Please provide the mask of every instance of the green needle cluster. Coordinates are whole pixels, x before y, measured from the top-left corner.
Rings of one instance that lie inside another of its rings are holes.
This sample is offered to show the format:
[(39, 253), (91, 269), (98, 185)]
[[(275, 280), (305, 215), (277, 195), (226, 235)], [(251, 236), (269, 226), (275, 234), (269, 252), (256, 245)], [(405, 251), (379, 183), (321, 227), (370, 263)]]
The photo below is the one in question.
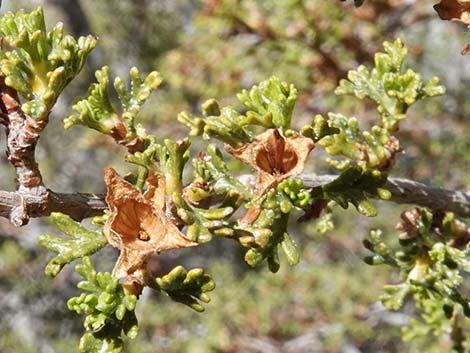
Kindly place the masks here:
[(383, 187), (386, 181), (386, 175), (376, 170), (368, 170), (364, 172), (359, 166), (354, 167), (350, 167), (342, 172), (335, 180), (330, 183), (313, 189), (311, 194), (314, 198), (330, 200), (334, 201), (345, 209), (348, 208), (349, 202), (353, 204), (359, 213), (369, 217), (373, 217), (377, 214), (377, 210), (369, 199), (371, 195), (377, 196), (381, 199), (386, 200), (391, 197), (390, 192)]
[(339, 86), (335, 92), (338, 95), (350, 95), (355, 96), (360, 99), (369, 98), (377, 104), (377, 109), (381, 117), (382, 128), (392, 132), (397, 131), (399, 122), (404, 119), (408, 108), (421, 99), (428, 97), (433, 97), (445, 94), (445, 87), (439, 84), (439, 79), (435, 77), (425, 83), (421, 75), (408, 68), (404, 68), (404, 61), (407, 54), (407, 49), (399, 38), (398, 39), (394, 42), (383, 42), (384, 52), (376, 54), (374, 60), (375, 67), (371, 70), (362, 65), (356, 70), (349, 71), (347, 80), (345, 79), (341, 80)]
[(297, 89), (291, 84), (289, 85), (276, 77), (273, 77), (268, 80), (261, 82), (258, 86), (254, 86), (249, 90), (243, 90), (237, 96), (238, 100), (249, 110), (245, 113), (241, 113), (230, 106), (221, 108), (215, 99), (208, 100), (202, 106), (203, 117), (198, 117), (186, 112), (178, 114), (178, 121), (190, 128), (189, 136), (198, 136), (202, 135), (205, 140), (215, 138), (229, 144), (234, 147), (240, 147), (240, 145), (251, 141), (254, 133), (247, 127), (252, 126), (260, 126), (266, 129), (273, 128), (279, 128), (288, 129), (291, 123), (292, 114), (297, 98)]
[(146, 132), (140, 124), (136, 124), (135, 119), (142, 106), (148, 99), (153, 91), (157, 89), (161, 82), (161, 76), (155, 71), (142, 78), (137, 68), (134, 67), (129, 70), (131, 81), (130, 86), (128, 89), (120, 77), (115, 78), (113, 86), (121, 105), (121, 109), (117, 110), (112, 103), (110, 96), (109, 87), (110, 80), (109, 75), (109, 67), (106, 66), (101, 69), (96, 71), (95, 75), (98, 82), (91, 85), (87, 97), (76, 100), (72, 108), (79, 114), (77, 115), (72, 115), (64, 120), (64, 127), (67, 129), (77, 124), (86, 126), (105, 134), (113, 136), (117, 141), (130, 147), (136, 138), (142, 140), (146, 138)]
[(262, 126), (266, 128), (284, 128), (286, 129), (290, 127), (293, 110), (297, 99), (297, 90), (293, 84), (288, 85), (275, 76), (270, 79), (252, 87), (251, 90), (244, 90), (236, 96), (241, 103), (249, 109), (246, 113), (246, 119), (243, 120), (245, 124)]

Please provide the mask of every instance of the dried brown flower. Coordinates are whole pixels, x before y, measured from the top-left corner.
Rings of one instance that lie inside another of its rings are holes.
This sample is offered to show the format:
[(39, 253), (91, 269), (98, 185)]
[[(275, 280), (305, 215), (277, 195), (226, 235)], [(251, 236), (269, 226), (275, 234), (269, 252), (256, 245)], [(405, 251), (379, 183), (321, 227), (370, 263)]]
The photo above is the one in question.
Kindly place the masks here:
[[(446, 20), (454, 20), (465, 24), (470, 28), (470, 0), (442, 0), (433, 7), (439, 15), (441, 19)], [(467, 43), (461, 51), (461, 55), (467, 55), (470, 51), (470, 43)]]
[(225, 148), (231, 154), (243, 162), (249, 165), (258, 171), (258, 180), (257, 193), (260, 197), (270, 189), (276, 186), (280, 181), (291, 176), (300, 174), (304, 170), (304, 166), (309, 154), (314, 147), (313, 141), (309, 138), (297, 134), (287, 137), (283, 136), (278, 129), (270, 129), (262, 134), (258, 135), (252, 143), (246, 144), (236, 150), (227, 145)]
[(113, 168), (105, 167), (104, 174), (107, 190), (106, 201), (110, 209), (110, 215), (103, 229), (105, 235), (111, 245), (118, 248), (121, 252), (113, 271), (113, 277), (124, 277), (143, 267), (147, 258), (153, 254), (168, 250), (199, 245), (187, 239), (171, 221), (165, 216), (165, 181), (163, 176), (152, 171), (147, 179), (148, 189), (142, 194), (137, 188), (119, 176)]
[(457, 21), (470, 25), (470, 0), (442, 0), (433, 7), (439, 15), (441, 19), (446, 20), (453, 20)]

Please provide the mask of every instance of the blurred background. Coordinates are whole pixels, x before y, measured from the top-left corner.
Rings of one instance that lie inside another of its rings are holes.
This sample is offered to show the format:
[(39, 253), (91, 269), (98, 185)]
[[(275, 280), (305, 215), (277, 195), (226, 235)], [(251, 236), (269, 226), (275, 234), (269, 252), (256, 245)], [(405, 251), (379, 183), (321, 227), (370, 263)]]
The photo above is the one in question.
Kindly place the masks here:
[[(332, 94), (338, 81), (359, 64), (370, 65), (382, 42), (401, 37), (409, 49), (408, 65), (428, 78), (437, 74), (449, 90), (446, 96), (414, 105), (398, 136), (406, 152), (399, 155), (393, 175), (466, 191), (470, 176), (469, 101), (466, 97), (470, 76), (470, 57), (460, 57), (460, 50), (470, 39), (470, 34), (463, 25), (441, 21), (431, 7), (436, 1), (420, 0), (369, 0), (358, 10), (347, 3), (331, 0), (4, 0), (0, 13), (44, 6), (48, 28), (63, 20), (67, 32), (77, 36), (91, 33), (100, 37), (99, 44), (81, 75), (68, 87), (52, 113), (49, 125), (38, 144), (37, 157), (47, 186), (56, 191), (105, 192), (101, 168), (111, 164), (123, 173), (132, 169), (123, 163), (124, 150), (96, 132), (79, 127), (64, 132), (61, 120), (72, 112), (71, 101), (78, 96), (84, 96), (96, 69), (109, 64), (112, 74), (127, 78), (129, 68), (136, 65), (143, 73), (158, 69), (165, 81), (146, 107), (141, 117), (143, 124), (160, 137), (184, 137), (188, 132), (175, 118), (182, 109), (198, 114), (202, 102), (215, 96), (222, 104), (236, 104), (235, 93), (273, 75), (294, 84), (300, 92), (293, 123), (298, 127), (310, 121), (315, 114), (333, 111), (356, 117), (365, 128), (376, 120), (375, 105)], [(366, 253), (361, 244), (371, 228), (383, 227), (390, 243), (395, 245), (397, 232), (393, 229), (404, 206), (378, 204), (380, 216), (370, 219), (360, 216), (351, 210), (334, 212), (333, 218), (336, 229), (321, 235), (316, 223), (292, 224), (291, 230), (302, 251), (301, 263), (294, 269), (283, 263), (280, 273), (273, 275), (265, 268), (249, 269), (236, 245), (229, 241), (217, 240), (196, 249), (161, 255), (150, 264), (157, 276), (182, 263), (188, 267), (205, 267), (218, 285), (204, 314), (194, 313), (185, 307), (145, 290), (137, 311), (141, 331), (137, 340), (127, 342), (126, 352), (136, 353), (171, 352), (260, 352), (264, 353), (319, 352), (344, 353), (445, 352), (449, 350), (449, 339), (426, 332), (411, 342), (401, 342), (401, 327), (407, 325), (415, 310), (411, 303), (398, 313), (387, 312), (378, 300), (384, 284), (396, 281), (399, 274), (382, 267), (370, 267), (361, 260)], [(43, 269), (51, 255), (37, 246), (36, 235), (55, 231), (46, 220), (34, 220), (19, 230), (2, 219), (0, 225), (0, 353), (75, 352), (83, 330), (80, 319), (66, 309), (67, 298), (78, 294), (73, 266), (67, 266), (55, 280), (44, 276)], [(3, 152), (0, 157), (0, 184), (2, 190), (14, 190), (13, 173)], [(100, 271), (110, 271), (118, 253), (111, 248), (93, 260)], [(323, 162), (315, 160), (308, 170), (319, 173), (330, 172)], [(4, 151), (4, 138), (0, 138), (0, 146)]]

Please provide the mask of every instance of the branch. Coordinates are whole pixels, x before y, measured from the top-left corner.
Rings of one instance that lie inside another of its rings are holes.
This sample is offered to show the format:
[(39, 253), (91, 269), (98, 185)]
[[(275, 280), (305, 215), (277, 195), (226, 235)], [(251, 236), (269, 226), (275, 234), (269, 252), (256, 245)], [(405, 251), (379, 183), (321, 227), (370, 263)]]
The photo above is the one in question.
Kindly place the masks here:
[[(392, 194), (390, 201), (401, 204), (413, 204), (422, 207), (426, 207), (432, 210), (448, 211), (452, 212), (461, 217), (470, 217), (470, 194), (460, 191), (455, 191), (428, 185), (418, 182), (412, 180), (396, 178), (389, 178), (384, 187), (389, 190)], [(311, 188), (327, 184), (333, 181), (338, 176), (332, 175), (315, 176), (309, 175), (302, 175), (299, 177), (304, 183), (305, 187)]]
[(48, 120), (48, 115), (37, 119), (34, 119), (23, 112), (21, 108), (19, 98), (17, 92), (5, 84), (4, 77), (0, 77), (0, 110), (2, 114), (2, 123), (6, 125), (7, 145), (7, 151), (8, 159), (15, 169), (18, 191), (27, 193), (42, 194), (46, 192), (38, 166), (35, 160), (35, 150), (40, 134), (47, 124)]
[[(105, 200), (105, 195), (99, 194), (71, 193), (58, 193), (48, 190), (46, 196), (43, 195), (25, 194), (17, 192), (0, 191), (0, 216), (7, 218), (16, 226), (21, 226), (26, 224), (29, 218), (34, 218), (48, 216), (53, 212), (60, 212), (68, 215), (72, 218), (77, 221), (96, 216), (101, 215), (107, 207)], [(23, 212), (27, 215), (26, 221)]]
[[(17, 211), (25, 210), (28, 218), (32, 218), (48, 216), (53, 212), (60, 212), (68, 215), (77, 221), (102, 214), (107, 207), (104, 194), (69, 193), (57, 193), (47, 189), (46, 197), (40, 195), (24, 194), (17, 192), (0, 191), (0, 216), (7, 218), (16, 226), (21, 226), (25, 224), (22, 218), (17, 219)], [(470, 195), (460, 191), (453, 191), (428, 185), (407, 179), (390, 178), (384, 186), (392, 192), (391, 202), (403, 204), (411, 204), (436, 210), (450, 211), (461, 217), (470, 217)], [(331, 182), (338, 176), (332, 175), (313, 176), (309, 175), (302, 175), (298, 177), (303, 181), (305, 186), (309, 188), (317, 187)], [(249, 177), (243, 176), (239, 178), (249, 185), (256, 181), (256, 177), (250, 175)]]
[(0, 107), (1, 117), (0, 122), (6, 126), (7, 148), (7, 155), (8, 159), (15, 169), (17, 189), (16, 195), (7, 195), (6, 200), (10, 202), (15, 199), (14, 207), (9, 210), (8, 217), (14, 225), (19, 226), (26, 224), (28, 220), (28, 204), (26, 201), (29, 197), (43, 199), (49, 198), (48, 191), (44, 185), (38, 165), (35, 159), (35, 150), (40, 134), (47, 124), (48, 120), (48, 115), (37, 119), (34, 119), (22, 111), (17, 91), (5, 85), (5, 78), (0, 76)]

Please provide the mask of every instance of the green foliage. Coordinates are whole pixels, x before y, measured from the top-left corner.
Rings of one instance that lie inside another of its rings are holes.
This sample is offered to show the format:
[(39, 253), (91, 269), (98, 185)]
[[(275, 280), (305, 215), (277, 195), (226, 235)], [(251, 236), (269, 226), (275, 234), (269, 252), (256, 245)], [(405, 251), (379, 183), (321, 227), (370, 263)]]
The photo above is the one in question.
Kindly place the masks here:
[(400, 121), (405, 119), (408, 108), (418, 101), (427, 97), (439, 96), (445, 93), (445, 87), (441, 86), (437, 77), (432, 78), (428, 83), (424, 83), (422, 76), (403, 66), (407, 51), (400, 39), (394, 42), (384, 42), (384, 52), (375, 54), (374, 67), (369, 71), (363, 64), (355, 71), (349, 71), (348, 80), (342, 79), (335, 92), (338, 95), (351, 95), (360, 99), (369, 98), (377, 104), (377, 109), (381, 119), (379, 125), (373, 125), (370, 131), (361, 129), (358, 119), (345, 117), (344, 115), (329, 113), (327, 119), (317, 115), (311, 125), (304, 126), (301, 131), (305, 135), (311, 137), (324, 147), (327, 153), (334, 156), (339, 155), (347, 158), (342, 160), (328, 159), (330, 165), (341, 170), (350, 167), (352, 163), (361, 166), (364, 170), (371, 169), (377, 169), (382, 172), (389, 170), (393, 166), (396, 154), (401, 151), (398, 139), (392, 134), (398, 131)]
[(175, 193), (181, 193), (183, 186), (183, 170), (190, 156), (189, 148), (192, 142), (187, 138), (175, 142), (169, 139), (165, 139), (162, 145), (157, 145), (156, 149), (159, 159), (160, 167), (166, 181), (166, 193), (169, 197)]
[(416, 336), (425, 335), (429, 332), (439, 335), (448, 331), (458, 320), (460, 313), (470, 318), (470, 298), (466, 297), (460, 289), (463, 282), (462, 272), (470, 272), (468, 240), (462, 238), (468, 232), (465, 226), (450, 213), (443, 214), (433, 214), (427, 209), (420, 210), (415, 209), (402, 215), (403, 222), (398, 228), (404, 231), (399, 238), (401, 247), (398, 251), (394, 251), (382, 240), (380, 231), (371, 231), (371, 240), (365, 240), (364, 245), (375, 254), (367, 257), (366, 262), (372, 265), (386, 264), (399, 268), (403, 282), (398, 284), (385, 286), (385, 293), (380, 299), (389, 310), (397, 310), (401, 307), (408, 296), (412, 296), (417, 308), (421, 311), (422, 321), (414, 319), (411, 327), (404, 329), (404, 338), (408, 340)]
[(330, 183), (313, 189), (311, 194), (315, 198), (333, 200), (346, 210), (350, 202), (355, 206), (359, 213), (369, 217), (375, 216), (377, 212), (370, 200), (368, 199), (369, 195), (374, 195), (385, 200), (389, 199), (391, 195), (389, 191), (382, 187), (386, 181), (386, 175), (376, 170), (369, 170), (365, 172), (359, 167), (350, 167), (341, 173), (335, 180)]
[(234, 207), (229, 206), (217, 208), (205, 209), (196, 207), (185, 201), (183, 197), (177, 193), (174, 193), (172, 198), (174, 203), (178, 208), (177, 214), (186, 225), (188, 225), (187, 236), (194, 241), (201, 243), (207, 242), (211, 240), (213, 234), (217, 231), (225, 231), (228, 224), (227, 219), (232, 215), (235, 210)]
[(178, 121), (186, 125), (191, 129), (190, 136), (198, 136), (202, 134), (203, 138), (207, 140), (213, 137), (234, 146), (239, 146), (241, 142), (247, 142), (251, 141), (251, 135), (243, 125), (243, 121), (245, 117), (238, 112), (232, 107), (226, 107), (219, 109), (218, 104), (214, 99), (206, 102), (202, 105), (203, 113), (203, 117), (202, 118), (194, 116), (186, 112), (183, 112), (178, 115)]
[(331, 208), (327, 207), (324, 212), (324, 214), (319, 217), (316, 223), (315, 228), (318, 233), (322, 235), (324, 235), (334, 230), (335, 229), (335, 225), (333, 221), (333, 215), (331, 211)]
[(114, 88), (118, 96), (122, 108), (122, 112), (118, 112), (113, 106), (109, 94), (109, 69), (106, 65), (101, 70), (97, 70), (95, 75), (98, 82), (90, 86), (89, 91), (89, 95), (85, 98), (77, 100), (72, 108), (80, 115), (72, 115), (64, 120), (64, 127), (67, 129), (75, 125), (80, 124), (112, 136), (118, 140), (123, 140), (129, 142), (136, 138), (144, 139), (146, 136), (145, 130), (139, 124), (135, 125), (135, 118), (142, 106), (149, 97), (152, 92), (160, 85), (161, 79), (158, 73), (154, 71), (149, 74), (143, 79), (140, 75), (138, 69), (134, 67), (130, 69), (131, 84), (129, 90), (125, 85), (122, 79), (118, 77), (114, 80)]
[(268, 80), (263, 82), (258, 86), (253, 86), (250, 91), (244, 90), (237, 95), (238, 100), (249, 109), (243, 122), (245, 124), (259, 125), (268, 128), (290, 128), (292, 114), (297, 98), (297, 90), (293, 84), (288, 85), (275, 76)]
[[(277, 187), (277, 191), (285, 195), (291, 203), (293, 207), (294, 206), (300, 209), (307, 209), (312, 203), (311, 192), (303, 188), (303, 182), (292, 178), (281, 181)], [(284, 206), (285, 208), (290, 206)]]
[[(389, 352), (413, 352), (415, 350), (391, 338), (399, 333), (399, 329), (378, 323), (374, 314), (374, 299), (379, 294), (388, 269), (362, 267), (358, 257), (352, 256), (345, 262), (343, 257), (323, 263), (318, 262), (319, 253), (329, 248), (327, 237), (306, 244), (302, 256), (303, 264), (293, 268), (284, 266), (274, 275), (266, 271), (245, 271), (240, 273), (228, 259), (219, 258), (207, 266), (219, 286), (211, 297), (211, 303), (203, 315), (192, 313), (182, 306), (172, 306), (153, 300), (142, 300), (139, 316), (139, 328), (143, 339), (129, 346), (129, 353), (161, 350), (171, 353), (250, 351), (243, 345), (249, 337), (266, 343), (265, 347), (281, 348), (288, 347), (306, 332), (311, 333), (307, 337), (312, 337), (311, 332), (323, 332), (320, 340), (308, 340), (304, 346), (307, 351), (313, 347), (327, 351), (340, 351), (345, 341), (352, 340), (362, 352), (374, 352), (389, 346)], [(336, 237), (340, 245), (351, 239), (350, 235)], [(353, 281), (351, 273), (359, 280)]]
[[(207, 147), (206, 152), (201, 152), (197, 159), (192, 160), (195, 172), (195, 183), (202, 181), (208, 185), (203, 188), (208, 189), (210, 193), (220, 194), (230, 192), (235, 192), (241, 195), (245, 198), (251, 197), (250, 190), (243, 185), (238, 179), (233, 176), (224, 160), (221, 152), (216, 145), (211, 143)], [(197, 202), (202, 199), (202, 193), (201, 195), (189, 197), (193, 200)], [(191, 190), (195, 193), (200, 190), (201, 193), (206, 190), (193, 188)]]
[(83, 227), (68, 216), (58, 212), (51, 214), (51, 220), (62, 233), (69, 235), (72, 239), (66, 239), (47, 234), (42, 235), (38, 237), (38, 243), (46, 249), (58, 253), (47, 265), (45, 269), (45, 273), (50, 276), (55, 277), (62, 269), (66, 265), (77, 259), (94, 254), (107, 244), (106, 238), (101, 234), (97, 232), (91, 231)]
[(376, 102), (378, 111), (382, 118), (382, 127), (388, 131), (392, 132), (397, 130), (399, 121), (405, 118), (405, 114), (410, 106), (422, 98), (438, 96), (445, 93), (445, 87), (440, 85), (438, 77), (433, 77), (429, 82), (425, 83), (421, 75), (416, 73), (410, 69), (405, 69), (403, 64), (408, 50), (398, 38), (395, 42), (383, 42), (385, 53), (379, 53), (375, 55), (374, 60), (375, 67), (370, 71), (363, 65), (359, 66), (357, 70), (348, 72), (348, 80), (341, 80), (340, 84), (335, 93), (339, 95), (353, 95), (360, 99), (368, 98)]
[(46, 118), (62, 91), (78, 74), (82, 69), (88, 55), (96, 45), (97, 40), (94, 36), (80, 37), (77, 41), (70, 35), (63, 35), (63, 24), (56, 25), (51, 32), (47, 32), (44, 20), (43, 11), (41, 7), (30, 13), (19, 11), (15, 14), (9, 12), (4, 15), (0, 21), (0, 32), (3, 36), (4, 43), (9, 46), (9, 50), (2, 50), (0, 56), (0, 69), (5, 78), (5, 83), (14, 89), (24, 97), (26, 101), (22, 106), (23, 111), (34, 118)]
[[(321, 140), (322, 140), (326, 137), (331, 135), (340, 133), (342, 131), (338, 128), (333, 126), (331, 119), (326, 119), (322, 116), (318, 114), (314, 118), (311, 124), (306, 125), (301, 128), (300, 131), (302, 135), (309, 137), (316, 143)], [(325, 138), (325, 142), (323, 145), (324, 147), (327, 140)], [(330, 151), (329, 154), (335, 154)]]
[[(341, 154), (347, 159), (335, 165), (345, 170), (332, 182), (309, 191), (303, 188), (302, 182), (293, 178), (282, 180), (261, 196), (241, 183), (228, 168), (220, 150), (212, 143), (193, 160), (195, 179), (185, 186), (183, 182), (183, 172), (190, 157), (191, 139), (175, 141), (166, 138), (161, 144), (155, 135), (136, 135), (146, 142), (143, 149), (129, 153), (126, 160), (139, 166), (136, 185), (142, 190), (149, 170), (155, 168), (163, 174), (166, 184), (165, 195), (174, 209), (172, 216), (180, 226), (187, 225), (187, 237), (198, 242), (208, 242), (214, 235), (237, 240), (246, 250), (244, 260), (253, 268), (265, 260), (273, 273), (280, 269), (279, 249), (283, 252), (288, 263), (293, 266), (299, 262), (299, 249), (287, 231), (290, 214), (295, 210), (308, 210), (317, 199), (323, 202), (334, 201), (346, 209), (351, 202), (362, 215), (375, 216), (377, 212), (368, 197), (390, 198), (390, 192), (384, 189), (388, 170), (393, 166), (394, 155), (399, 151), (398, 142), (392, 134), (409, 106), (416, 100), (441, 93), (441, 88), (431, 89), (431, 85), (423, 86), (421, 77), (410, 70), (401, 75), (402, 64), (406, 51), (400, 41), (385, 44), (386, 54), (377, 54), (374, 69), (369, 73), (364, 67), (358, 70), (364, 74), (358, 78), (354, 72), (350, 74), (351, 81), (343, 81), (337, 92), (341, 94), (352, 94), (362, 98), (368, 96), (377, 102), (383, 125), (373, 127), (371, 132), (361, 130), (356, 119), (349, 119), (339, 114), (330, 114), (328, 119), (316, 115), (311, 124), (301, 128), (302, 134), (313, 139), (331, 155)], [(237, 97), (249, 111), (241, 113), (230, 106), (221, 108), (215, 99), (208, 100), (202, 106), (202, 118), (184, 112), (177, 119), (190, 128), (189, 136), (202, 136), (206, 140), (216, 139), (235, 147), (242, 147), (263, 130), (278, 127), (284, 129), (285, 139), (296, 132), (289, 129), (297, 93), (295, 88), (274, 77), (249, 90), (243, 90)], [(197, 299), (206, 302), (208, 298), (205, 292), (213, 289), (212, 281), (199, 270), (188, 271), (178, 267), (162, 279), (148, 280), (146, 284), (197, 310), (203, 310)], [(98, 121), (98, 128), (89, 122), (84, 124), (106, 134), (110, 134), (122, 120), (110, 105), (107, 91), (108, 74), (105, 70), (96, 72), (100, 84), (92, 85), (90, 97), (81, 103), (94, 102), (95, 108), (87, 108), (89, 112), (103, 112), (103, 118), (93, 118), (89, 121)], [(128, 131), (137, 131), (132, 129), (140, 104), (127, 116), (129, 96), (121, 93), (120, 97), (126, 112), (122, 114)], [(246, 215), (235, 220), (232, 216), (244, 203), (248, 209)], [(384, 108), (383, 100), (393, 103), (393, 114)], [(100, 126), (108, 119), (112, 120), (106, 129)], [(144, 98), (138, 102), (143, 103), (151, 90), (146, 88)], [(324, 228), (331, 228), (331, 219), (326, 221)], [(400, 293), (404, 298), (408, 291), (402, 289)], [(400, 83), (396, 86), (392, 79)], [(398, 306), (398, 298), (393, 305)]]
[(182, 266), (177, 266), (165, 276), (153, 279), (153, 283), (150, 283), (149, 286), (168, 295), (173, 300), (183, 304), (198, 312), (204, 311), (204, 307), (197, 300), (209, 304), (210, 298), (207, 293), (213, 291), (215, 288), (215, 283), (209, 275), (205, 274), (204, 270), (200, 268), (192, 269), (188, 271)]
[(238, 100), (249, 110), (244, 114), (241, 114), (232, 107), (225, 107), (221, 109), (218, 104), (214, 99), (206, 101), (202, 106), (203, 116), (202, 118), (194, 116), (186, 112), (178, 114), (178, 120), (190, 128), (190, 136), (198, 136), (203, 135), (204, 139), (216, 138), (229, 144), (236, 147), (243, 143), (251, 141), (252, 133), (245, 127), (251, 125), (256, 125), (265, 128), (287, 128), (290, 126), (292, 114), (297, 98), (297, 91), (295, 87), (287, 84), (276, 77), (273, 77), (268, 80), (262, 82), (257, 86), (253, 86), (250, 91), (244, 90), (237, 95)]
[(255, 205), (261, 206), (261, 210), (259, 214), (252, 224), (247, 225), (242, 221), (237, 227), (239, 231), (247, 232), (247, 235), (240, 236), (239, 240), (242, 245), (248, 249), (245, 255), (245, 261), (252, 267), (259, 265), (262, 261), (266, 259), (271, 272), (275, 273), (279, 270), (280, 266), (278, 251), (280, 247), (290, 266), (298, 264), (299, 260), (299, 252), (296, 244), (289, 235), (287, 231), (289, 216), (295, 205), (300, 204), (306, 207), (309, 203), (310, 199), (306, 192), (301, 189), (301, 183), (290, 180), (283, 183), (279, 184), (277, 190), (273, 189), (269, 191), (263, 199), (256, 201)]
[(89, 294), (83, 293), (78, 297), (71, 298), (67, 303), (69, 310), (74, 311), (78, 314), (86, 314), (84, 325), (87, 331), (80, 341), (79, 352), (90, 353), (100, 352), (107, 353), (115, 353), (122, 352), (123, 346), (121, 335), (121, 331), (125, 333), (127, 337), (132, 339), (136, 337), (138, 333), (137, 319), (134, 312), (137, 300), (137, 297), (133, 294), (128, 294), (120, 284), (118, 279), (107, 273), (96, 272), (89, 258), (84, 256), (81, 264), (76, 265), (76, 272), (85, 279), (77, 284), (78, 288), (91, 293)]
[[(325, 147), (326, 152), (331, 155), (337, 155), (339, 154), (348, 158), (352, 161), (355, 161), (364, 168), (384, 168), (388, 166), (394, 154), (398, 151), (397, 140), (390, 135), (388, 131), (376, 125), (372, 127), (371, 131), (361, 131), (358, 122), (356, 118), (348, 118), (340, 114), (329, 113), (329, 123), (332, 128), (336, 128), (339, 132), (331, 134), (319, 140), (319, 144)], [(347, 165), (343, 164), (338, 164), (331, 161), (332, 165), (343, 168)]]

